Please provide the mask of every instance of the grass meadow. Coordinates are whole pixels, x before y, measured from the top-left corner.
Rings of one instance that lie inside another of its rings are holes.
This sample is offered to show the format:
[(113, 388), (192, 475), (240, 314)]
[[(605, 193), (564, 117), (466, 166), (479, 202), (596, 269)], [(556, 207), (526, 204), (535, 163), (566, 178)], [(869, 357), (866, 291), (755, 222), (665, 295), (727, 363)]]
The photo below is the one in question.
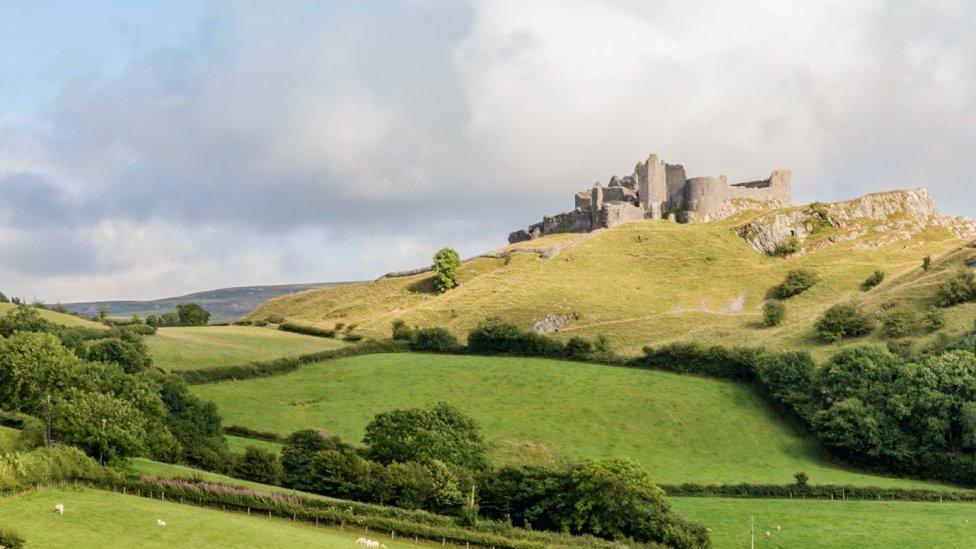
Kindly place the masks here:
[[(38, 308), (40, 316), (53, 323), (68, 326), (77, 326), (93, 328), (108, 329), (105, 325), (89, 320), (71, 315)], [(17, 306), (10, 303), (0, 303), (0, 316), (4, 315), (11, 309)]]
[[(202, 547), (355, 547), (355, 540), (366, 533), (353, 530), (321, 527), (282, 519), (228, 512), (87, 488), (70, 488), (48, 488), (0, 498), (0, 515), (4, 526), (19, 532), (30, 548), (83, 547), (141, 548)], [(414, 547), (421, 544), (385, 538), (382, 542), (390, 548)], [(53, 513), (55, 503), (61, 503), (66, 507), (64, 516)], [(161, 527), (156, 525), (156, 519), (163, 519), (167, 526)]]
[(495, 462), (509, 462), (627, 456), (645, 465), (658, 483), (790, 483), (796, 471), (805, 471), (814, 485), (827, 483), (885, 486), (940, 486), (924, 482), (875, 476), (849, 471), (826, 463), (814, 442), (787, 424), (746, 385), (673, 373), (541, 359), (403, 354), (390, 354), (353, 357), (306, 366), (292, 373), (268, 378), (194, 386), (193, 393), (217, 404), (225, 423), (284, 435), (301, 428), (324, 428), (355, 444), (361, 441), (366, 424), (379, 412), (447, 401), (480, 421), (486, 439), (494, 445)]
[(755, 518), (756, 548), (913, 548), (968, 549), (976, 546), (976, 504), (951, 503), (750, 499), (699, 498), (669, 498), (673, 508), (686, 518), (706, 524), (711, 530), (711, 537), (715, 548), (748, 548), (750, 539), (750, 517)]
[(176, 327), (160, 328), (156, 335), (145, 338), (155, 365), (170, 371), (236, 365), (252, 362), (294, 356), (338, 348), (346, 344), (340, 340), (308, 336), (267, 328), (244, 326), (206, 326), (202, 327)]

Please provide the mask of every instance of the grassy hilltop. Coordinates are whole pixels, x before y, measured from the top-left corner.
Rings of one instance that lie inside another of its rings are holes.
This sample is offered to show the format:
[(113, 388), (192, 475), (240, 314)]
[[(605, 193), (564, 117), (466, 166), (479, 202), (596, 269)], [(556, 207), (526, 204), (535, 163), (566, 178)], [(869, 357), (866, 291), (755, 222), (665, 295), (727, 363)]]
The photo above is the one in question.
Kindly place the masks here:
[[(692, 340), (727, 345), (762, 345), (781, 348), (805, 348), (822, 355), (837, 349), (817, 341), (813, 327), (816, 318), (831, 304), (860, 300), (871, 312), (879, 313), (888, 302), (903, 302), (916, 307), (930, 306), (937, 285), (976, 253), (949, 228), (933, 224), (912, 228), (912, 218), (898, 211), (882, 219), (852, 219), (818, 228), (803, 243), (804, 252), (784, 258), (763, 254), (752, 247), (736, 231), (761, 216), (789, 215), (806, 210), (802, 208), (747, 212), (717, 223), (681, 225), (663, 221), (634, 222), (596, 233), (554, 235), (504, 248), (494, 256), (464, 262), (460, 287), (443, 294), (434, 293), (431, 272), (333, 288), (320, 289), (271, 300), (249, 317), (256, 320), (279, 314), (290, 321), (330, 328), (341, 322), (368, 336), (388, 336), (391, 321), (399, 318), (411, 325), (446, 327), (461, 336), (485, 319), (498, 318), (527, 328), (550, 313), (577, 317), (557, 337), (606, 335), (617, 352), (637, 353), (643, 345)], [(761, 307), (771, 287), (781, 282), (788, 271), (801, 268), (817, 272), (822, 280), (809, 291), (788, 301), (786, 320), (775, 329), (761, 329)], [(948, 310), (946, 333), (957, 334), (971, 325), (976, 306), (966, 305)], [(887, 274), (884, 283), (867, 293), (859, 285), (878, 268)], [(566, 246), (557, 256), (545, 260), (539, 253), (512, 253), (519, 249), (540, 249), (556, 246)], [(831, 206), (839, 219), (852, 207), (847, 202)], [(872, 195), (897, 203), (904, 194), (895, 192)], [(921, 269), (924, 256), (933, 256), (933, 268), (926, 272)]]

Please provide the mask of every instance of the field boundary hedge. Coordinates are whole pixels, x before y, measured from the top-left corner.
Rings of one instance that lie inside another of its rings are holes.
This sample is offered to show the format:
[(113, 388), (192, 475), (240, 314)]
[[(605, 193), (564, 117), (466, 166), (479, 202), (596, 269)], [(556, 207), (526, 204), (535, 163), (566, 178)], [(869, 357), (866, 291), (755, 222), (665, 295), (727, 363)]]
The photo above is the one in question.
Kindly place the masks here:
[(462, 527), (453, 518), (425, 512), (363, 504), (355, 502), (318, 500), (290, 494), (264, 492), (214, 483), (150, 477), (126, 478), (84, 483), (93, 488), (222, 510), (264, 515), (319, 525), (348, 526), (372, 530), (378, 535), (389, 535), (393, 532), (399, 536), (409, 538), (416, 537), (435, 542), (446, 541), (462, 544), (468, 543), (488, 547), (527, 548), (560, 547), (619, 547), (620, 544), (589, 536), (573, 536), (556, 533), (519, 529), (505, 524), (489, 521), (481, 521), (473, 527)]
[(317, 337), (330, 338), (336, 338), (337, 331), (333, 329), (327, 329), (293, 323), (284, 322), (278, 325), (279, 330), (288, 332)]
[(677, 485), (658, 485), (670, 497), (709, 497), (755, 499), (818, 499), (843, 500), (888, 501), (943, 502), (963, 502), (976, 503), (976, 490), (941, 491), (926, 489), (867, 487), (845, 485), (762, 485), (756, 484), (714, 485), (686, 484)]
[(289, 373), (306, 364), (360, 355), (403, 352), (409, 351), (409, 343), (400, 341), (386, 341), (368, 340), (359, 344), (347, 347), (266, 361), (257, 361), (242, 365), (173, 371), (172, 374), (181, 377), (190, 385), (204, 384), (225, 381), (233, 381), (278, 375)]

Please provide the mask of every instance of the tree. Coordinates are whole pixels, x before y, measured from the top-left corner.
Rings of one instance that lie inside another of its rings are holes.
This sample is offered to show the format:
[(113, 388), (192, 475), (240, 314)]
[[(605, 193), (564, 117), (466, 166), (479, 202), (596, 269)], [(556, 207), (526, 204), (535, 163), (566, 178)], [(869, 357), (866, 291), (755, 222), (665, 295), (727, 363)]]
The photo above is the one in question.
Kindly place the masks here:
[(265, 484), (276, 485), (280, 483), (283, 476), (283, 469), (278, 455), (266, 449), (253, 446), (248, 446), (235, 465), (234, 472), (236, 477)]
[(0, 336), (9, 337), (15, 332), (54, 332), (54, 326), (42, 317), (37, 309), (23, 305), (18, 305), (6, 313), (0, 320)]
[(183, 326), (199, 326), (206, 325), (210, 318), (211, 314), (197, 303), (185, 303), (177, 305), (177, 314), (179, 318), (179, 324)]
[(166, 424), (182, 448), (182, 459), (187, 463), (215, 471), (224, 471), (233, 459), (227, 447), (221, 428), (221, 420), (215, 404), (211, 402), (205, 402), (190, 393), (183, 379), (170, 375), (160, 377), (160, 396), (166, 410)]
[(976, 297), (976, 276), (968, 267), (960, 270), (948, 278), (940, 287), (937, 292), (936, 301), (941, 307), (948, 307), (969, 301)]
[(155, 328), (159, 326), (159, 319), (154, 315), (148, 315), (145, 320), (146, 324)]
[(804, 419), (809, 420), (816, 408), (812, 388), (817, 366), (808, 352), (784, 352), (765, 355), (756, 368), (758, 381), (763, 390), (774, 400), (789, 407)]
[(381, 478), (381, 465), (372, 463), (364, 459), (354, 450), (350, 448), (345, 448), (340, 450), (326, 450), (316, 453), (311, 463), (311, 474), (317, 493), (335, 497), (369, 501), (374, 500), (372, 486), (374, 480)]
[(416, 461), (423, 463), (436, 460), (463, 467), (480, 469), (487, 465), (485, 444), (481, 437), (479, 424), (448, 403), (440, 403), (429, 409), (416, 408), (380, 413), (367, 425), (363, 441), (368, 447), (367, 454), (371, 459), (384, 463)]
[(835, 342), (845, 338), (862, 336), (871, 332), (874, 327), (874, 321), (855, 304), (839, 304), (828, 308), (818, 320), (815, 327), (821, 338), (829, 342)]
[(457, 350), (460, 346), (455, 336), (444, 328), (436, 327), (416, 330), (410, 346), (412, 350), (422, 352), (451, 352)]
[(455, 288), (459, 283), (458, 277), (461, 264), (460, 258), (457, 252), (451, 248), (445, 247), (440, 250), (434, 255), (433, 262), (433, 267), (435, 274), (435, 284), (438, 291), (443, 293), (450, 289)]
[(54, 437), (58, 441), (78, 446), (104, 463), (116, 457), (136, 455), (145, 450), (141, 436), (147, 431), (147, 423), (144, 418), (132, 404), (105, 394), (71, 389), (53, 405), (52, 418)]
[(884, 280), (886, 275), (884, 271), (877, 269), (861, 284), (861, 289), (864, 291), (868, 291), (873, 288), (879, 285)]
[(6, 339), (0, 339), (0, 408), (36, 414), (48, 391), (60, 392), (72, 385), (71, 379), (82, 367), (82, 362), (78, 357), (62, 346), (58, 339), (48, 333), (17, 332)]
[(147, 369), (151, 366), (152, 360), (147, 347), (138, 335), (123, 330), (121, 337), (102, 339), (93, 344), (88, 351), (88, 359), (93, 361), (108, 362), (118, 364), (127, 373), (133, 373)]
[(109, 308), (105, 305), (100, 305), (99, 310), (99, 319), (104, 321), (108, 316), (109, 312)]
[(414, 331), (408, 326), (404, 320), (400, 319), (397, 319), (392, 322), (392, 339), (399, 341), (412, 341), (414, 338)]
[(781, 301), (773, 299), (766, 301), (763, 305), (763, 312), (764, 326), (769, 327), (779, 326), (784, 318), (786, 311), (786, 307)]
[(337, 437), (326, 437), (311, 428), (292, 432), (282, 450), (282, 463), (284, 471), (284, 485), (298, 490), (310, 491), (315, 489), (315, 483), (311, 471), (311, 464), (316, 454), (326, 450), (338, 450), (348, 447)]
[(2, 292), (0, 292), (0, 303), (8, 303), (10, 302), (7, 296)]

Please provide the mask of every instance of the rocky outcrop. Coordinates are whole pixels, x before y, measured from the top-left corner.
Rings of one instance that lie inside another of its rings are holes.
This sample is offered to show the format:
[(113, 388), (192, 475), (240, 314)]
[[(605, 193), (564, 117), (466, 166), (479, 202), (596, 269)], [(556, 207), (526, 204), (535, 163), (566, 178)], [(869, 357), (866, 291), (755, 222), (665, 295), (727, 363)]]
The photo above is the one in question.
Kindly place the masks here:
[(533, 329), (536, 333), (543, 334), (547, 334), (558, 331), (577, 318), (575, 314), (547, 314), (544, 318), (534, 323)]
[[(959, 239), (976, 238), (976, 221), (962, 217), (944, 216), (939, 213), (933, 200), (925, 188), (907, 191), (896, 191), (872, 194), (845, 202), (830, 204), (815, 203), (808, 206), (777, 211), (754, 219), (736, 230), (754, 249), (769, 254), (774, 254), (786, 243), (794, 239), (804, 248), (800, 251), (812, 251), (834, 243), (857, 240), (856, 248), (878, 247), (900, 240), (907, 240), (929, 227), (935, 226), (947, 228)], [(806, 242), (815, 234), (829, 231), (831, 235), (811, 246), (806, 246)]]

